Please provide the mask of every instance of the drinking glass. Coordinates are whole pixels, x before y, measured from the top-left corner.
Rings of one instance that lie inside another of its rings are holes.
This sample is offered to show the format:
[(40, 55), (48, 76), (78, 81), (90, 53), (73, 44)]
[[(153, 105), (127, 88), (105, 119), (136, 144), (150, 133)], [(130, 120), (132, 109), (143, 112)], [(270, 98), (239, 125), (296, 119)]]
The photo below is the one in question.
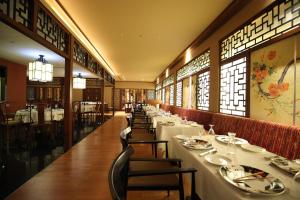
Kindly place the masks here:
[(215, 135), (215, 133), (214, 128), (213, 130), (214, 125), (210, 124), (209, 123), (210, 128), (208, 132), (209, 135)]
[(230, 132), (228, 132), (228, 138), (227, 151), (227, 155), (228, 153), (232, 161), (232, 165), (236, 165), (236, 150), (235, 139), (236, 133)]

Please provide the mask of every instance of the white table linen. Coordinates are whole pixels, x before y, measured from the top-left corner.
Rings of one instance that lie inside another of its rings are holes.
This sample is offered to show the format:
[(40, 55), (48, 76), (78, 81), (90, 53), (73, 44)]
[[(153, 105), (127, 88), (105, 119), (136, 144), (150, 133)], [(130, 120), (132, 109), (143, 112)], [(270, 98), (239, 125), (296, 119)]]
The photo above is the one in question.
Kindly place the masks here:
[[(291, 196), (288, 189), (284, 194), (277, 196), (250, 195), (245, 193), (231, 185), (223, 179), (220, 175), (218, 171), (219, 167), (211, 164), (205, 161), (205, 156), (201, 157), (199, 155), (199, 151), (191, 151), (182, 146), (178, 140), (173, 137), (172, 139), (173, 143), (172, 148), (172, 156), (183, 160), (183, 167), (195, 167), (198, 171), (196, 174), (196, 192), (202, 200), (239, 200), (262, 199), (280, 200), (282, 199), (286, 200), (291, 199), (300, 199), (300, 182), (292, 182), (292, 177), (285, 173), (269, 165), (269, 161), (266, 160), (263, 153), (256, 153), (248, 152), (242, 149), (238, 145), (236, 148), (236, 164), (246, 165), (261, 169), (272, 174), (275, 177), (279, 178), (284, 184), (288, 188), (293, 186), (293, 195), (299, 195), (299, 198)], [(226, 153), (227, 151), (227, 145), (219, 143), (211, 136), (204, 136), (204, 138), (211, 140), (218, 153), (228, 156)]]
[[(30, 111), (27, 109), (21, 109), (23, 110), (18, 110), (15, 115), (15, 120), (18, 121), (25, 123), (29, 123), (30, 121)], [(64, 109), (52, 109), (52, 120), (56, 121), (60, 121), (61, 120), (64, 118)], [(38, 121), (38, 113), (37, 109), (32, 109), (31, 112), (31, 121), (37, 123)], [(45, 109), (44, 112), (44, 120), (47, 121), (51, 121), (51, 109)]]

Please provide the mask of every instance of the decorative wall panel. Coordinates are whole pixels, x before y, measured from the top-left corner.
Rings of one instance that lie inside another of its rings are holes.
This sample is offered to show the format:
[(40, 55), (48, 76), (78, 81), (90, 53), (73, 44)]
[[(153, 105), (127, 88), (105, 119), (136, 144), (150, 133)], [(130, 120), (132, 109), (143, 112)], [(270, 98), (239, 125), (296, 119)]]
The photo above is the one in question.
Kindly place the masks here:
[(180, 82), (177, 82), (176, 89), (176, 106), (181, 107), (182, 105), (182, 100), (183, 88), (182, 81), (178, 81)]
[(170, 105), (174, 105), (174, 84), (171, 84), (170, 87), (170, 101), (169, 99)]
[[(91, 56), (89, 54), (88, 59), (88, 67), (90, 71), (91, 69), (91, 71), (96, 73), (97, 72), (98, 64), (96, 60)], [(107, 72), (105, 78), (106, 80), (110, 79), (108, 78), (109, 74)]]
[(30, 9), (29, 8), (33, 7), (32, 2), (33, 1), (25, 0), (0, 0), (0, 12), (9, 17), (18, 23), (19, 23), (25, 26), (26, 27), (30, 27), (31, 25), (31, 16), (32, 14)]
[(210, 79), (210, 72), (208, 71), (203, 73), (202, 73), (198, 75), (197, 84), (197, 109), (204, 110), (209, 110), (209, 97)]
[(168, 78), (164, 79), (163, 83), (163, 87), (165, 87), (169, 85), (174, 83), (174, 75), (169, 76)]
[(162, 91), (162, 103), (165, 104), (166, 102), (166, 95), (165, 88), (163, 88)]
[(246, 61), (246, 57), (244, 57), (239, 59), (221, 66), (220, 81), (220, 112), (223, 113), (242, 116), (246, 116), (246, 83), (247, 77), (246, 68), (247, 66)]
[(45, 10), (40, 7), (39, 7), (38, 11), (37, 28), (37, 34), (53, 45), (59, 50), (63, 52), (67, 52), (68, 35), (61, 26), (57, 23), (55, 19), (50, 16)]
[(162, 86), (160, 85), (162, 84), (157, 84), (155, 90), (160, 90)]
[(268, 11), (264, 13), (248, 24), (247, 24), (225, 39), (221, 43), (221, 61), (229, 58), (253, 47), (264, 42), (276, 37), (300, 25), (300, 0), (287, 0), (275, 6)]
[(74, 56), (73, 56), (76, 61), (80, 63), (84, 66), (88, 65), (87, 64), (87, 58), (88, 54), (85, 48), (84, 48), (76, 41), (75, 40), (73, 48), (74, 54)]
[(208, 50), (190, 62), (179, 70), (178, 69), (177, 76), (177, 81), (181, 80), (194, 74), (200, 71), (201, 70), (206, 68), (210, 66), (210, 50)]
[(155, 98), (155, 91), (153, 90), (147, 90), (147, 99), (150, 100), (154, 100)]

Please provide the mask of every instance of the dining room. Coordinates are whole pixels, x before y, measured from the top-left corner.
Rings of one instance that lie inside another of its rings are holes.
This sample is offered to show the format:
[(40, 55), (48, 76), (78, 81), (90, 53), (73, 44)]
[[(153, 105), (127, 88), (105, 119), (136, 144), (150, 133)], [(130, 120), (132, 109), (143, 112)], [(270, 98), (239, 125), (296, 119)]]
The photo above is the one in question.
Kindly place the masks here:
[(138, 0), (111, 1), (49, 0), (0, 0), (0, 199), (45, 200), (51, 199), (152, 200), (282, 200), (300, 200), (300, 0), (213, 0), (209, 1), (191, 0), (142, 1)]

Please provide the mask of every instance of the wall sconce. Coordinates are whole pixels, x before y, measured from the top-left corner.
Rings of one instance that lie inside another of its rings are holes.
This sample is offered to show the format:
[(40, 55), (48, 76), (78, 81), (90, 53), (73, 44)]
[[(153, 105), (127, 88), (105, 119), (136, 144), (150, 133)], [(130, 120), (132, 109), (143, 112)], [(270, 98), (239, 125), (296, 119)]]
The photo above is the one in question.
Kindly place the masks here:
[(86, 79), (81, 76), (81, 73), (79, 73), (78, 76), (73, 78), (73, 88), (76, 89), (85, 89), (86, 87)]

